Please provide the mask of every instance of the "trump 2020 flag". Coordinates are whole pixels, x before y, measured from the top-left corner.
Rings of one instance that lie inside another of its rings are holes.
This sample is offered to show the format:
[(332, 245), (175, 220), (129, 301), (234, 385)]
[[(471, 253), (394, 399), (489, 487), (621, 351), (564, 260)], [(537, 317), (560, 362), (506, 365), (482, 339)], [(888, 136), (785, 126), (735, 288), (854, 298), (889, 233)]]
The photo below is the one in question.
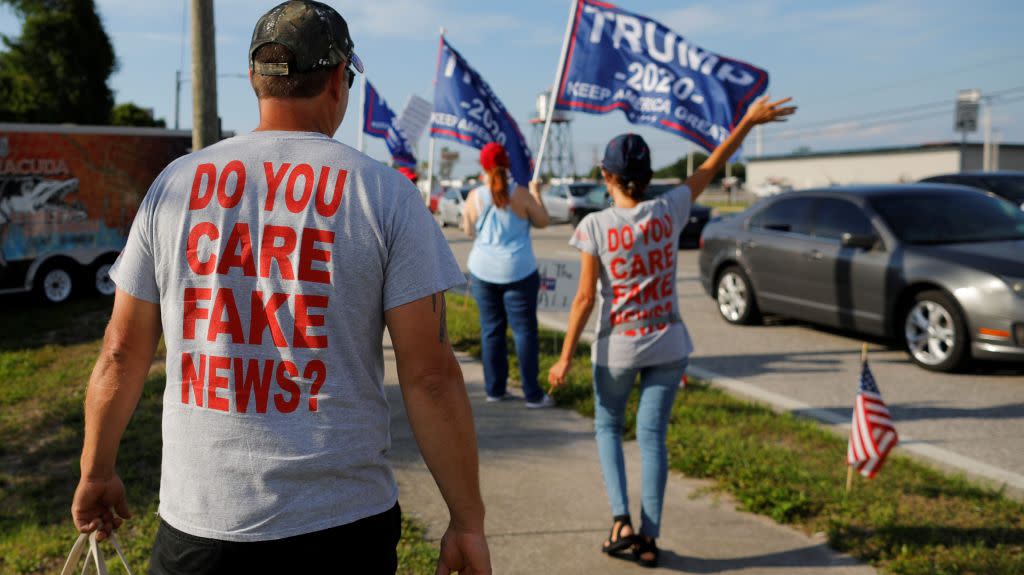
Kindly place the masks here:
[(399, 166), (416, 167), (416, 159), (407, 140), (397, 127), (395, 114), (381, 97), (369, 81), (365, 81), (364, 108), (364, 119), (363, 131), (368, 135), (384, 139), (395, 164)]
[(556, 105), (557, 109), (600, 114), (621, 109), (631, 123), (656, 127), (689, 139), (710, 151), (723, 142), (745, 113), (751, 102), (767, 89), (768, 72), (751, 65), (703, 49), (657, 22), (598, 0), (577, 0), (568, 51), (559, 83)]
[(847, 454), (848, 464), (866, 477), (873, 478), (881, 468), (888, 454), (898, 444), (898, 437), (887, 408), (876, 385), (868, 364), (864, 358), (859, 388), (853, 413), (852, 425)]
[(431, 119), (431, 134), (436, 137), (448, 139), (479, 149), (493, 140), (504, 146), (510, 159), (512, 177), (519, 185), (527, 185), (532, 175), (532, 157), (524, 138), (516, 123), (486, 82), (442, 36), (435, 89), (434, 107)]

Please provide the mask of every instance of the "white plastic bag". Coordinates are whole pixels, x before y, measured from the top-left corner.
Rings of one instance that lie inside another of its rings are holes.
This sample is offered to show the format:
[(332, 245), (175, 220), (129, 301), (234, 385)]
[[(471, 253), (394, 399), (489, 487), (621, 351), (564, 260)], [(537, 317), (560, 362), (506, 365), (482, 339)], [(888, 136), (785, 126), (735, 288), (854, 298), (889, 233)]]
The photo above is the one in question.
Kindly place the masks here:
[[(72, 575), (81, 559), (83, 554), (88, 548), (84, 568), (81, 573), (85, 575), (90, 572), (90, 565), (95, 566), (98, 575), (108, 575), (104, 557), (96, 538), (97, 530), (89, 534), (80, 534), (71, 551), (62, 570), (60, 575)], [(120, 544), (115, 534), (111, 533), (109, 539), (124, 567), (128, 575), (134, 574), (128, 565)]]

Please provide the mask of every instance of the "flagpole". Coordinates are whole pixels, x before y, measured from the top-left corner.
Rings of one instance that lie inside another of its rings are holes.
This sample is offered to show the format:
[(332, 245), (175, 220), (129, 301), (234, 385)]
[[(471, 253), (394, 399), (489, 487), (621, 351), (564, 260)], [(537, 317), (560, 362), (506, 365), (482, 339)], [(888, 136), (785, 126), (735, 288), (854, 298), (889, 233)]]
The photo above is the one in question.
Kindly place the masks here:
[[(427, 201), (428, 207), (433, 192), (434, 172), (435, 144), (436, 139), (431, 129), (429, 144), (429, 148), (427, 190)], [(435, 71), (434, 85), (436, 86), (437, 80), (437, 74), (440, 69), (441, 64), (440, 59), (442, 52), (445, 33), (445, 27), (440, 27), (440, 37), (437, 68)], [(436, 101), (436, 93), (435, 98)]]
[(361, 81), (360, 103), (359, 114), (359, 124), (357, 142), (357, 148), (359, 152), (364, 153), (365, 151), (365, 124), (366, 120), (365, 115), (365, 108), (366, 86), (367, 80), (365, 74), (360, 75)]
[(564, 71), (573, 27), (579, 6), (579, 0), (572, 0), (560, 58), (551, 92), (549, 98), (548, 107), (534, 171), (533, 181), (539, 181), (543, 163), (543, 159), (546, 149), (553, 115), (556, 101), (560, 94), (560, 81)]
[[(853, 466), (848, 463), (848, 468), (845, 493), (849, 494), (852, 488), (853, 476)], [(868, 355), (868, 345), (865, 341), (862, 346), (861, 361), (862, 366), (867, 361)]]

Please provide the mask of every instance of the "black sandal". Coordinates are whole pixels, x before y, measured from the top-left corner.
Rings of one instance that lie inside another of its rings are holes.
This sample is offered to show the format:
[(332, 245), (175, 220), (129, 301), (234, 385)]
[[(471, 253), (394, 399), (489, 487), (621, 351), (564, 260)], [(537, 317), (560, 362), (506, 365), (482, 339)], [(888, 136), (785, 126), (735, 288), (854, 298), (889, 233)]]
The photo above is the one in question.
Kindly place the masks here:
[[(638, 564), (644, 567), (653, 568), (657, 566), (660, 553), (654, 538), (650, 538), (642, 536), (635, 537), (636, 542), (632, 549), (633, 555)], [(652, 554), (654, 558), (645, 559), (641, 557), (646, 554)]]
[(627, 514), (613, 517), (613, 524), (608, 537), (601, 549), (602, 552), (617, 557), (623, 552), (629, 549), (634, 545), (635, 539), (635, 533), (627, 536), (622, 536), (621, 531), (628, 525), (632, 531), (631, 517)]

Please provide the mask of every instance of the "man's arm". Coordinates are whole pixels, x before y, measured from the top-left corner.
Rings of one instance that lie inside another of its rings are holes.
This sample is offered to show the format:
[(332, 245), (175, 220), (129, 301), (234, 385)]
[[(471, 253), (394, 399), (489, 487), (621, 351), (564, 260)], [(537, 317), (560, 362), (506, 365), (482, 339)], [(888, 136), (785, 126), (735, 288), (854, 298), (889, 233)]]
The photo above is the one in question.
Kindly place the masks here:
[(81, 477), (73, 501), (72, 514), (76, 527), (82, 532), (101, 531), (97, 538), (104, 538), (130, 516), (122, 484), (114, 469), (119, 442), (141, 396), (142, 390), (161, 332), (160, 305), (132, 297), (119, 289), (116, 293), (112, 316), (105, 333), (103, 346), (89, 381), (85, 402), (85, 436), (81, 459)]
[(396, 356), (398, 375), (410, 424), (425, 462), (430, 470), (449, 509), (451, 521), (442, 543), (438, 574), (457, 570), (463, 573), (490, 573), (490, 561), (484, 533), (484, 508), (479, 486), (477, 445), (471, 408), (460, 368), (452, 350), (447, 332), (445, 293), (437, 293), (387, 311), (385, 317)]

